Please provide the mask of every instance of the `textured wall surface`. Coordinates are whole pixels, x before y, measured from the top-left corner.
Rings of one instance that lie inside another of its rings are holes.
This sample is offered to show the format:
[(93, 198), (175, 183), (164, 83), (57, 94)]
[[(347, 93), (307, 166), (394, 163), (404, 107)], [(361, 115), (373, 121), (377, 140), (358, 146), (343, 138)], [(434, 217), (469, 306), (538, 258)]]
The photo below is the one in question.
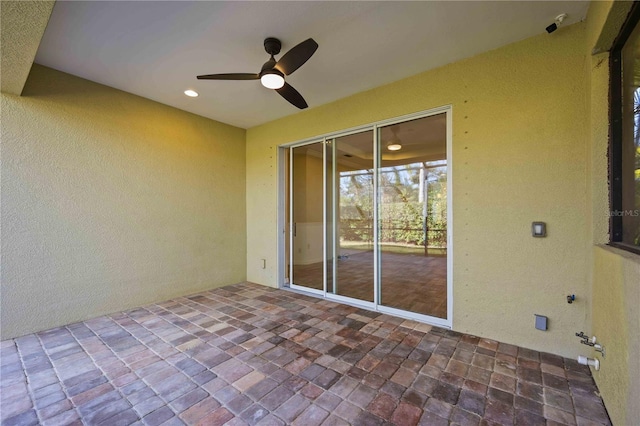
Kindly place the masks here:
[(601, 361), (600, 370), (593, 373), (606, 406), (614, 425), (637, 425), (640, 418), (640, 406), (638, 402), (640, 388), (640, 256), (608, 247), (594, 247), (594, 289), (593, 293), (594, 305), (592, 333), (606, 349), (606, 357), (602, 358), (598, 353), (584, 349), (585, 354), (591, 357), (597, 356)]
[[(589, 105), (588, 125), (590, 132), (589, 168), (590, 186), (589, 200), (591, 205), (590, 226), (591, 237), (589, 241), (589, 256), (593, 254), (592, 244), (603, 244), (608, 242), (609, 236), (609, 216), (608, 159), (607, 155), (609, 131), (609, 50), (628, 12), (630, 2), (616, 2), (617, 7), (612, 9), (614, 1), (595, 1), (590, 4), (587, 22), (587, 41), (585, 53), (592, 58), (587, 62), (585, 70), (588, 83), (587, 88), (587, 101)], [(602, 35), (605, 27), (607, 28), (606, 35)], [(614, 11), (618, 9), (623, 9), (623, 13)]]
[(609, 78), (608, 50), (619, 31), (629, 11), (631, 2), (596, 1), (591, 3), (587, 19), (588, 53), (594, 52), (587, 73), (589, 83), (591, 158), (590, 180), (591, 222), (592, 237), (590, 243), (590, 255), (593, 260), (592, 277), (592, 319), (588, 333), (595, 335), (606, 348), (607, 354), (605, 358), (586, 347), (582, 354), (601, 359), (601, 369), (593, 373), (610, 416), (615, 425), (627, 425), (636, 424), (640, 418), (640, 406), (637, 402), (640, 394), (640, 256), (604, 246), (592, 246), (608, 242), (608, 222), (609, 200), (608, 175), (609, 109), (608, 100)]
[(40, 42), (54, 6), (55, 1), (1, 1), (0, 6), (0, 88), (1, 92), (20, 95), (28, 76)]
[[(586, 86), (585, 23), (528, 39), (496, 50), (254, 128), (247, 130), (247, 198), (248, 230), (247, 275), (249, 280), (277, 287), (277, 145), (321, 134), (449, 104), (453, 106), (453, 230), (454, 329), (527, 347), (569, 356), (576, 356), (581, 348), (572, 333), (588, 324), (588, 274), (587, 185), (588, 131), (585, 125), (587, 111)], [(548, 225), (548, 238), (532, 239), (530, 232), (531, 221), (545, 221)], [(534, 314), (548, 315), (550, 329), (546, 332), (534, 330)], [(578, 302), (568, 306), (565, 296), (571, 293), (577, 294)], [(260, 258), (267, 258), (267, 269), (261, 269)]]
[(623, 0), (599, 0), (591, 2), (589, 6), (587, 24), (588, 24), (587, 37), (589, 52), (593, 54), (609, 51), (619, 33), (620, 28), (627, 16), (633, 4), (633, 1)]
[(22, 97), (2, 94), (2, 194), (1, 217), (2, 290), (1, 321), (3, 339), (209, 288), (245, 280), (245, 131), (43, 67), (34, 65)]

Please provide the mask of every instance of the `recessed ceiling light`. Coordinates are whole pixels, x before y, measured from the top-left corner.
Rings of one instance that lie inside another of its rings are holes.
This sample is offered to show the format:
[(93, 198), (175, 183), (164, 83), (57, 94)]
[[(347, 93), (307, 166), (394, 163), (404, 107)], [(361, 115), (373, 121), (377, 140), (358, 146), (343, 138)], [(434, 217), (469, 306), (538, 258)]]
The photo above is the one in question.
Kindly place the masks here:
[(199, 95), (196, 91), (189, 89), (184, 91), (184, 94), (190, 97), (197, 97)]

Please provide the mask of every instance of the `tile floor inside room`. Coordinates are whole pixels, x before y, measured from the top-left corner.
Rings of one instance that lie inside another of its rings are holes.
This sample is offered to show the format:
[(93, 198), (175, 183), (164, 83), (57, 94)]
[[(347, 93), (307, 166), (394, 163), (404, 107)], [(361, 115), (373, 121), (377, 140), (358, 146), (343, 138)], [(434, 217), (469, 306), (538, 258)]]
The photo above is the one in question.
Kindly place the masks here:
[(509, 424), (586, 425), (611, 424), (588, 369), (568, 359), (434, 327), (286, 291), (243, 283), (33, 334), (1, 342), (1, 413), (3, 425), (129, 424), (164, 425), (198, 424), (207, 425), (383, 425)]
[[(415, 254), (401, 254), (389, 252), (381, 252), (381, 305), (445, 319), (447, 311), (447, 256)], [(339, 261), (336, 270), (337, 278), (337, 294), (369, 302), (374, 301), (374, 266), (373, 251), (364, 252), (353, 250)], [(324, 262), (320, 262), (307, 265), (294, 265), (293, 282), (300, 286), (319, 290), (323, 290), (324, 274)], [(332, 263), (328, 261), (328, 282), (332, 283)], [(327, 291), (334, 292), (330, 284)]]

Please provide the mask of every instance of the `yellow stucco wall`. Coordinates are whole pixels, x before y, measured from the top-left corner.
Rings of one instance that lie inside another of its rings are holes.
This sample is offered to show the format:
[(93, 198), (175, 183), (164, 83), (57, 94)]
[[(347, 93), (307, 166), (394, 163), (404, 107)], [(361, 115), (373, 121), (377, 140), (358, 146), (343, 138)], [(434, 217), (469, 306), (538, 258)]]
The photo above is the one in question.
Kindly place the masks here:
[(593, 371), (598, 387), (614, 425), (636, 425), (640, 416), (640, 405), (638, 399), (640, 392), (640, 256), (607, 247), (594, 247), (594, 285), (593, 294), (594, 304), (592, 332), (605, 347), (607, 356), (603, 358), (594, 352), (589, 354), (590, 358), (596, 356), (601, 360), (600, 371)]
[[(585, 23), (557, 30), (553, 35), (544, 34), (462, 61), (247, 130), (247, 279), (267, 285), (277, 286), (277, 219), (278, 207), (277, 146), (281, 144), (397, 116), (447, 105), (453, 107), (453, 189), (454, 329), (519, 345), (574, 357), (582, 350), (572, 333), (585, 327), (588, 321), (588, 274), (587, 187), (588, 129), (584, 126), (587, 113), (586, 86)], [(531, 221), (545, 221), (548, 225), (548, 238), (532, 239), (530, 232)], [(534, 314), (548, 315), (550, 329), (546, 332), (534, 330)], [(566, 294), (576, 293), (577, 303), (567, 305)], [(267, 258), (267, 268), (262, 270), (261, 258)]]
[(2, 188), (1, 223), (2, 228), (1, 251), (2, 258), (1, 321), (3, 339), (92, 317), (244, 280), (246, 268), (245, 199), (245, 131), (34, 64), (22, 97), (1, 94)]
[(589, 256), (592, 261), (592, 319), (588, 333), (595, 335), (606, 348), (606, 358), (602, 357), (594, 351), (585, 348), (583, 354), (601, 359), (601, 371), (592, 370), (595, 379), (610, 416), (614, 425), (628, 425), (637, 424), (640, 417), (640, 406), (637, 402), (640, 394), (640, 256), (601, 245), (608, 242), (608, 220), (609, 202), (607, 153), (609, 138), (609, 115), (608, 100), (609, 78), (609, 50), (631, 6), (630, 2), (597, 1), (590, 4), (587, 20), (587, 54), (593, 53), (590, 66), (587, 71), (589, 93), (590, 153), (590, 177), (591, 232)]
[(48, 0), (24, 1), (11, 1), (1, 0), (0, 5), (0, 92), (19, 95), (22, 91), (29, 74), (31, 67), (54, 6), (55, 2)]

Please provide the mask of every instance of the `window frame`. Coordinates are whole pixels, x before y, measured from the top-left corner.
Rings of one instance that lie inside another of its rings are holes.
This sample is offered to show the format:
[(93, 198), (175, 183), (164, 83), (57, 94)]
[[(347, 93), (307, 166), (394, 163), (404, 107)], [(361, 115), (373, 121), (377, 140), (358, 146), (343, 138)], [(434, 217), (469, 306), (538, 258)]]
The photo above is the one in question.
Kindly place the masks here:
[[(623, 109), (622, 52), (625, 45), (636, 26), (640, 24), (640, 3), (635, 1), (610, 51), (609, 66), (610, 77), (609, 106), (610, 119), (609, 124), (609, 145), (608, 149), (609, 165), (609, 203), (611, 212), (623, 210), (622, 186), (623, 174), (623, 137)], [(640, 248), (623, 242), (623, 220), (622, 216), (610, 214), (609, 225), (609, 245), (627, 251), (640, 254)]]

